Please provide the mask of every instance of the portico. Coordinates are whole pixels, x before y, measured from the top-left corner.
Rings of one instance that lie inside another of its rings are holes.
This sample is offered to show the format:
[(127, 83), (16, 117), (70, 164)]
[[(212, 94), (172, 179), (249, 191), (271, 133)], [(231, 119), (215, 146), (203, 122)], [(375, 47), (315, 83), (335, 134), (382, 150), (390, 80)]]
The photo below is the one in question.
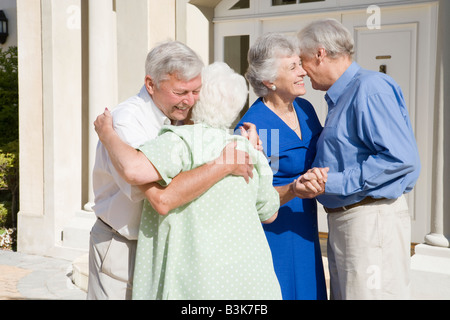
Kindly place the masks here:
[[(20, 110), (20, 205), (18, 239), (18, 250), (26, 253), (75, 259), (87, 253), (90, 228), (96, 219), (92, 211), (93, 196), (91, 176), (97, 138), (92, 124), (97, 115), (137, 92), (143, 84), (145, 56), (154, 44), (167, 39), (176, 39), (186, 43), (199, 53), (207, 63), (217, 60), (225, 61), (238, 71), (245, 71), (245, 50), (261, 33), (271, 31), (294, 33), (311, 20), (324, 17), (333, 17), (343, 22), (354, 34), (357, 41), (357, 61), (378, 68), (381, 63), (394, 78), (402, 78), (419, 147), (423, 169), (415, 191), (408, 197), (413, 219), (413, 242), (419, 243), (412, 259), (413, 289), (415, 298), (450, 299), (450, 172), (446, 165), (450, 156), (450, 116), (449, 63), (446, 58), (450, 55), (448, 36), (450, 7), (446, 0), (381, 0), (375, 1), (329, 0), (306, 3), (291, 1), (253, 0), (246, 1), (224, 0), (17, 0)], [(309, 88), (306, 98), (312, 102), (322, 119), (327, 114), (323, 94)], [(375, 54), (366, 48), (374, 41), (378, 41), (375, 47), (394, 48), (400, 34), (404, 49), (398, 58), (394, 52)], [(372, 4), (380, 9), (380, 28), (369, 29), (367, 23), (376, 11), (366, 11)], [(327, 232), (325, 212), (320, 212), (320, 232)], [(390, 55), (391, 59), (376, 59)], [(251, 92), (249, 101), (256, 99)], [(400, 70), (394, 69), (400, 65), (405, 67)]]

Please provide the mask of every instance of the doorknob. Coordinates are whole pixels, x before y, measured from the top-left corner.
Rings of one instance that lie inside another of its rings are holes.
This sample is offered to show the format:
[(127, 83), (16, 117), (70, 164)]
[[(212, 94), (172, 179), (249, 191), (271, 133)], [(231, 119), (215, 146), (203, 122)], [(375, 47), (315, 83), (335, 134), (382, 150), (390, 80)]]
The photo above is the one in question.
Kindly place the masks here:
[(379, 72), (386, 74), (387, 68), (387, 66), (385, 65), (380, 65), (379, 70)]

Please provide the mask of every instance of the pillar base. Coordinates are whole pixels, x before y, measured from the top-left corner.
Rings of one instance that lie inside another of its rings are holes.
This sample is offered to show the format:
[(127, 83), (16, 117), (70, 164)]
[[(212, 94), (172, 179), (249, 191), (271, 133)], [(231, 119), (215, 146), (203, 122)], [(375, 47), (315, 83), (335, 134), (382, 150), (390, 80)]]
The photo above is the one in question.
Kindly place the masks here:
[(434, 246), (446, 248), (450, 247), (450, 244), (449, 239), (447, 239), (444, 235), (435, 233), (431, 233), (425, 236), (425, 243), (429, 245)]
[(94, 213), (85, 211), (81, 211), (76, 213), (75, 217), (71, 219), (64, 229), (63, 232), (62, 246), (69, 248), (74, 248), (86, 251), (87, 252), (89, 250), (90, 232), (93, 226), (96, 221), (96, 217)]
[(415, 253), (411, 260), (411, 298), (414, 300), (450, 300), (450, 248), (438, 247), (425, 244), (420, 244), (415, 247)]

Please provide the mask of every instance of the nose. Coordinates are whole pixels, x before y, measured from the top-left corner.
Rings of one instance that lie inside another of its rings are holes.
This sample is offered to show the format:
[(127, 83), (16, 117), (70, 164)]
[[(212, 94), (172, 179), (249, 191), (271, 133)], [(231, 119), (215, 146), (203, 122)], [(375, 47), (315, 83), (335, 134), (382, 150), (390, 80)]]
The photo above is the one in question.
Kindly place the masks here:
[(307, 72), (306, 71), (301, 64), (299, 67), (299, 74), (302, 78), (303, 77), (307, 76)]
[(195, 104), (196, 100), (196, 95), (195, 97), (194, 93), (190, 92), (188, 93), (187, 93), (183, 101), (183, 103), (187, 105), (192, 107)]

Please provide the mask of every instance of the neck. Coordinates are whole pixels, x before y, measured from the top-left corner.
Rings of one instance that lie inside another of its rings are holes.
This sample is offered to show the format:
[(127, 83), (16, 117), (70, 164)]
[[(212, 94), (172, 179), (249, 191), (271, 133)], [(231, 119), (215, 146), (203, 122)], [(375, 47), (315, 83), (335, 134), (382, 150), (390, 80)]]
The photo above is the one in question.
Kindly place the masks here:
[(272, 109), (283, 113), (288, 112), (292, 110), (292, 105), (293, 99), (284, 99), (278, 95), (272, 92), (271, 91), (268, 95), (263, 98), (263, 102), (270, 108), (272, 108)]
[(343, 56), (333, 59), (329, 59), (329, 74), (330, 84), (327, 90), (341, 77), (350, 66), (353, 62), (350, 56)]

